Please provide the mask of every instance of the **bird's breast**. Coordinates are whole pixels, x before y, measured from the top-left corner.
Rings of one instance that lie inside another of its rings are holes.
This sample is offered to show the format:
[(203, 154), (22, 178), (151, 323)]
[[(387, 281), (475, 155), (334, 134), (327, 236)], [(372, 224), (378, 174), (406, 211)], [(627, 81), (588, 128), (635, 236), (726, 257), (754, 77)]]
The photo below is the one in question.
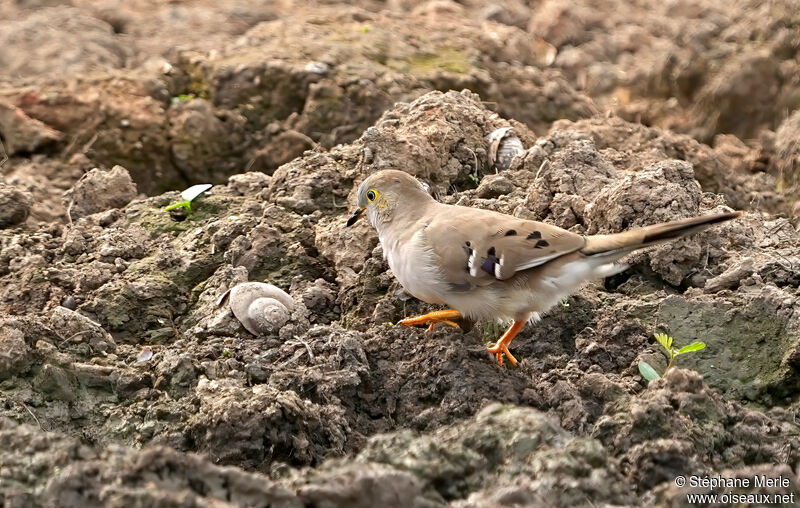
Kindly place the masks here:
[(445, 303), (441, 296), (443, 282), (441, 272), (436, 265), (433, 255), (423, 244), (419, 234), (415, 234), (410, 238), (405, 240), (388, 235), (381, 235), (380, 239), (386, 259), (395, 276), (406, 291), (416, 298), (429, 303)]

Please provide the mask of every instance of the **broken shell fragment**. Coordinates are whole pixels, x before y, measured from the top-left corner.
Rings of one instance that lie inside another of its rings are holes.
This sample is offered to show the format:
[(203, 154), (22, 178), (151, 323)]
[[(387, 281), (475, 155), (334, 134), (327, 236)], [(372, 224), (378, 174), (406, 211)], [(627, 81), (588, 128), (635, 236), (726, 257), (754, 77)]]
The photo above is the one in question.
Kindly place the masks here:
[(146, 346), (140, 352), (137, 357), (137, 362), (146, 362), (153, 358), (153, 351), (150, 347)]
[(489, 161), (496, 170), (504, 170), (509, 168), (514, 157), (520, 154), (524, 153), (525, 149), (521, 141), (517, 136), (512, 127), (504, 127), (495, 130), (488, 134), (485, 138), (489, 144)]
[(294, 301), (290, 295), (273, 285), (259, 282), (247, 282), (235, 286), (220, 297), (217, 301), (218, 306), (224, 303), (226, 297), (230, 297), (230, 306), (234, 315), (250, 333), (257, 336), (278, 332), (283, 325), (289, 320), (291, 313), (294, 309)]

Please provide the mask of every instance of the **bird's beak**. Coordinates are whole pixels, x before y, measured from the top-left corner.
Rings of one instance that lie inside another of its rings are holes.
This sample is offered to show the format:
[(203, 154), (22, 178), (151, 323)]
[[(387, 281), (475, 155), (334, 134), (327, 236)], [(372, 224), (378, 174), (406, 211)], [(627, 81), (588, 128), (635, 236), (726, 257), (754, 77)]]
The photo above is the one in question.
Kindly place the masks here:
[(351, 226), (362, 217), (366, 209), (362, 207), (358, 207), (353, 213), (348, 220), (346, 224), (346, 228)]

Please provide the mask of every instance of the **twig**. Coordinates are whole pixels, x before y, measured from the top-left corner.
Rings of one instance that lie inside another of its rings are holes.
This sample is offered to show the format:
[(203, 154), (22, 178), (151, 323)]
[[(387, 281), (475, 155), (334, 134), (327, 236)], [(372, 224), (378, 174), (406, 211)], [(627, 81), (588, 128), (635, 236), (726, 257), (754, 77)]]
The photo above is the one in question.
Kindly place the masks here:
[(305, 346), (307, 352), (311, 363), (315, 363), (315, 358), (312, 350), (310, 346), (306, 341), (301, 341), (300, 340), (296, 341), (289, 342), (286, 344), (293, 345), (301, 345)]
[(332, 198), (333, 206), (336, 208), (348, 208), (348, 206), (346, 204), (342, 205), (338, 205), (336, 202), (336, 198), (335, 194), (332, 193)]
[[(320, 145), (307, 135), (301, 132), (297, 131), (295, 131), (296, 136), (297, 135), (302, 139), (311, 145), (313, 149), (317, 150), (320, 146)], [(355, 125), (348, 125), (349, 128), (355, 127)]]
[(94, 134), (87, 143), (83, 145), (81, 152), (83, 154), (84, 154), (91, 148), (98, 138), (98, 135), (96, 131)]
[(88, 329), (90, 330), (85, 330), (80, 332), (76, 332), (76, 333), (66, 338), (60, 343), (59, 344), (59, 348), (64, 345), (64, 344), (77, 336), (88, 333), (94, 331), (93, 329)]
[(474, 161), (475, 175), (477, 179), (477, 177), (479, 169), (478, 166), (478, 161), (477, 157), (475, 153), (472, 149), (467, 146), (464, 147), (469, 151), (470, 151), (473, 156)]
[(305, 347), (309, 356), (310, 361), (311, 363), (315, 363), (315, 359), (314, 355), (310, 346), (307, 342), (303, 341), (300, 341)]
[(9, 399), (18, 404), (22, 406), (31, 416), (35, 421), (39, 427), (42, 431), (47, 432), (43, 427), (40, 421), (37, 417), (27, 405), (22, 401), (13, 396), (9, 396)]
[(537, 180), (539, 176), (543, 169), (549, 165), (549, 159), (544, 159), (537, 171), (537, 172), (534, 179)]
[(0, 140), (0, 149), (2, 149), (2, 160), (0, 160), (0, 168), (1, 170), (4, 165), (9, 159), (9, 158), (6, 151), (1, 139)]
[(177, 340), (181, 340), (182, 338), (178, 329), (174, 321), (173, 314), (171, 310), (170, 309), (166, 309), (168, 319), (170, 320), (170, 323), (174, 333)]
[(277, 366), (279, 369), (287, 366), (296, 361), (302, 356), (303, 352), (302, 350), (298, 350), (293, 356), (293, 357)]
[(776, 233), (787, 226), (791, 226), (791, 222), (785, 219), (779, 219), (777, 222), (779, 223), (771, 229), (769, 230), (768, 235), (771, 235)]

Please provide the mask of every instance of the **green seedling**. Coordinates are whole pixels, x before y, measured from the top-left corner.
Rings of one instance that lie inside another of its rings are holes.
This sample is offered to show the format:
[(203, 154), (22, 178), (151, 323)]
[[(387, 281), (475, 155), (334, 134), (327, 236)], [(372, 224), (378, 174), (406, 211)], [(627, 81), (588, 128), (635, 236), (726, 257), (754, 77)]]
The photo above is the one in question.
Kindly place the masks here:
[(567, 299), (564, 299), (561, 303), (561, 305), (562, 309), (567, 310), (570, 308), (570, 305)]
[[(678, 349), (673, 348), (673, 338), (663, 333), (655, 333), (654, 336), (659, 344), (664, 348), (669, 359), (668, 365), (664, 373), (664, 375), (673, 367), (676, 357), (683, 354), (704, 349), (706, 345), (702, 342), (695, 342)], [(653, 367), (644, 361), (640, 361), (638, 365), (640, 373), (648, 382), (662, 377)]]
[(191, 94), (182, 94), (175, 96), (171, 98), (171, 102), (174, 104), (181, 102), (187, 102), (193, 100), (195, 97), (195, 95), (190, 93)]
[(191, 202), (212, 187), (212, 184), (199, 184), (189, 187), (180, 194), (184, 201), (167, 206), (164, 210), (169, 211), (182, 207), (186, 209), (187, 215), (192, 213)]
[(360, 28), (360, 32), (364, 34), (365, 34), (371, 30), (371, 25), (364, 25)]

